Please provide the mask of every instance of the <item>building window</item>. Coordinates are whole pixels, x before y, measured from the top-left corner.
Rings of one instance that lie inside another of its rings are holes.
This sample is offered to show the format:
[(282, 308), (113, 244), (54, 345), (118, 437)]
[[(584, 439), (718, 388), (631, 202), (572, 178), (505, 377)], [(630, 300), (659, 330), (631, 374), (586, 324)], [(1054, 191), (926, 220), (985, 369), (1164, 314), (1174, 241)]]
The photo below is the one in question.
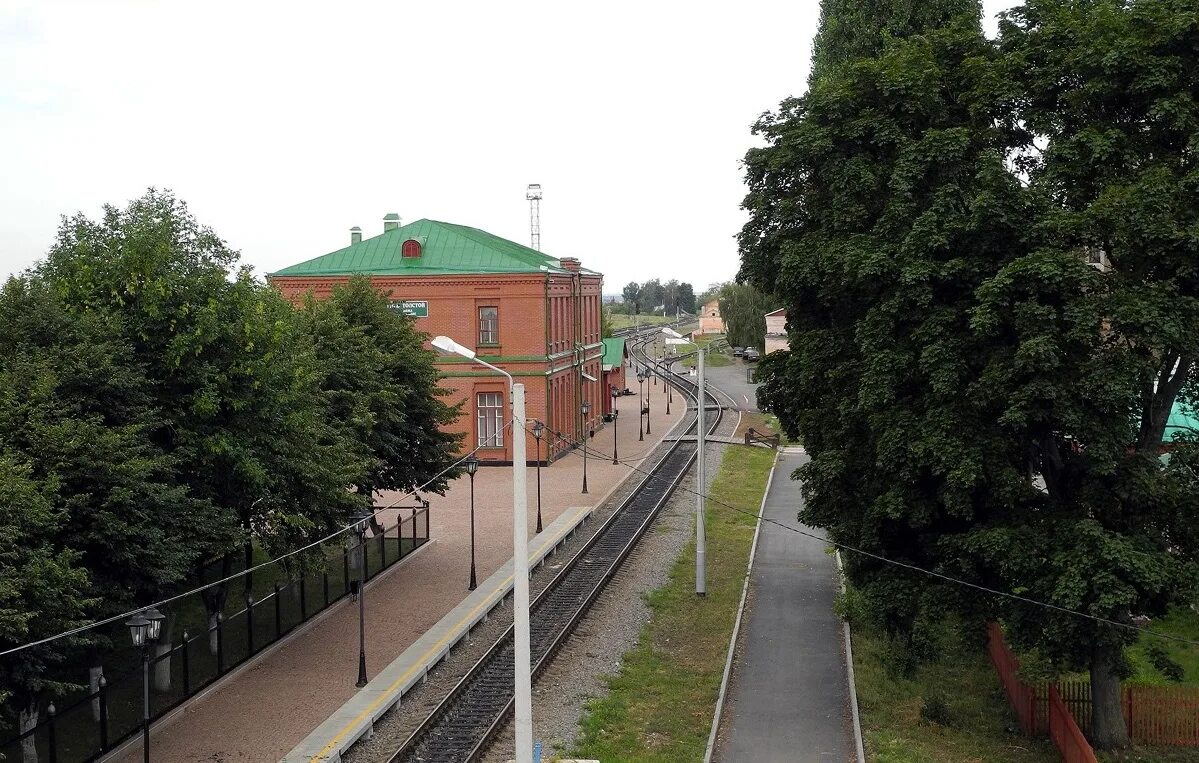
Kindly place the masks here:
[(477, 394), (477, 446), (482, 447), (503, 447), (503, 397), (501, 393), (495, 392)]
[(498, 344), (498, 307), (479, 307), (479, 344)]

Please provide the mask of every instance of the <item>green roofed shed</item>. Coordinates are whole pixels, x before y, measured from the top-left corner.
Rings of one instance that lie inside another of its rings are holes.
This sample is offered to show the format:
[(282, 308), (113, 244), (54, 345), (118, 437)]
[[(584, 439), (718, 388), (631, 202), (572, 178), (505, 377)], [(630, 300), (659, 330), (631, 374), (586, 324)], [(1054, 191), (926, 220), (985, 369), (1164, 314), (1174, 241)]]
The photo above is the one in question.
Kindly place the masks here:
[(1163, 438), (1164, 444), (1169, 444), (1174, 441), (1176, 436), (1188, 436), (1192, 437), (1199, 436), (1199, 418), (1192, 409), (1181, 401), (1177, 401), (1172, 410), (1166, 426)]
[[(421, 276), (488, 273), (569, 272), (557, 258), (475, 228), (432, 220), (421, 219), (322, 256), (270, 273), (272, 277), (298, 276), (403, 275)], [(420, 247), (404, 246), (407, 241), (415, 241)], [(592, 272), (581, 268), (582, 273)]]
[(602, 340), (604, 349), (602, 360), (602, 367), (605, 371), (622, 366), (624, 361), (626, 342), (625, 338), (605, 338)]

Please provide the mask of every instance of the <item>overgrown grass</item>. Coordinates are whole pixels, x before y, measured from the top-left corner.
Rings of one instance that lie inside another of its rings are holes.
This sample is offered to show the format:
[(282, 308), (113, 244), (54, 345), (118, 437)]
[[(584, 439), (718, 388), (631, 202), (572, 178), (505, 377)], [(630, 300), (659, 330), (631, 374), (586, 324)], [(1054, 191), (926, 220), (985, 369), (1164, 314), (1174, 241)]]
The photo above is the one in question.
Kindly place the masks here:
[[(721, 367), (733, 364), (735, 360), (732, 356), (730, 347), (725, 345), (722, 349), (708, 352), (705, 363), (706, 367)], [(679, 354), (693, 352), (698, 348), (706, 347), (714, 341), (725, 339), (723, 334), (706, 334), (695, 338), (693, 343), (677, 346)], [(685, 367), (692, 368), (696, 366), (697, 362), (695, 357), (689, 357), (683, 363)]]
[[(876, 763), (1056, 763), (1060, 758), (1049, 739), (1032, 739), (1022, 736), (1001, 688), (998, 677), (981, 647), (966, 646), (949, 633), (938, 660), (924, 665), (910, 678), (897, 677), (887, 670), (888, 643), (870, 627), (855, 625), (853, 636), (853, 656), (867, 758)], [(928, 716), (942, 717), (944, 724), (928, 720)]]
[(739, 513), (711, 502), (706, 514), (708, 589), (705, 599), (694, 596), (694, 543), (688, 545), (672, 566), (667, 584), (645, 596), (654, 616), (641, 633), (638, 645), (623, 656), (619, 674), (608, 677), (609, 695), (590, 701), (581, 724), (581, 734), (573, 755), (615, 763), (620, 761), (693, 763), (703, 758), (742, 586), (757, 514), (775, 453), (766, 449), (732, 448), (725, 453), (711, 495), (748, 513)]
[[(1199, 686), (1199, 648), (1180, 642), (1144, 635), (1126, 652), (1133, 671), (1128, 683), (1156, 685), (1180, 685)], [(1199, 614), (1188, 607), (1175, 607), (1168, 616), (1154, 621), (1149, 627), (1162, 633), (1194, 641), (1199, 641)], [(1152, 651), (1156, 648), (1164, 651), (1167, 657), (1183, 669), (1183, 677), (1181, 682), (1170, 681), (1151, 657)]]

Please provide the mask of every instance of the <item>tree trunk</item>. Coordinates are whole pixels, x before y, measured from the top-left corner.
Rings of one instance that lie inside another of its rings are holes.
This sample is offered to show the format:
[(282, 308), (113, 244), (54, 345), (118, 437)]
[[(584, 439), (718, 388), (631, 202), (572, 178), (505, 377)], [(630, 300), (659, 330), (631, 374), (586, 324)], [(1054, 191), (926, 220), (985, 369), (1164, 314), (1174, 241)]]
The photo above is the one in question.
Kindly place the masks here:
[(208, 614), (208, 630), (210, 654), (214, 656), (217, 655), (218, 649), (218, 629), (217, 631), (219, 613), (213, 612)]
[(89, 669), (89, 690), (94, 695), (91, 701), (93, 720), (98, 723), (100, 719), (99, 680), (103, 675), (103, 668), (98, 659)]
[[(174, 613), (168, 612), (162, 630), (159, 641), (154, 648), (154, 657), (161, 657), (169, 652), (173, 646), (173, 631), (176, 618)], [(154, 662), (154, 680), (153, 684), (156, 691), (165, 693), (170, 691), (171, 685), (171, 659), (167, 658)]]
[[(208, 616), (209, 632), (209, 644), (210, 652), (214, 657), (217, 653), (217, 637), (216, 633), (217, 615), (224, 609), (228, 588), (228, 584), (222, 583), (208, 588), (201, 592), (201, 596), (204, 602)], [(232, 554), (226, 553), (221, 560), (221, 566), (220, 579), (224, 579), (230, 575), (232, 563)]]
[(1093, 650), (1090, 668), (1092, 711), (1092, 717), (1089, 738), (1093, 747), (1100, 750), (1122, 749), (1129, 746), (1130, 742), (1126, 723), (1122, 710), (1121, 681), (1113, 667), (1117, 656), (1110, 646), (1098, 646)]
[[(32, 698), (27, 705), (19, 711), (19, 728), (21, 733), (31, 732), (38, 722), (39, 718), (39, 710), (37, 700)], [(38, 755), (36, 745), (36, 734), (30, 734), (21, 741), (22, 763), (38, 763)]]

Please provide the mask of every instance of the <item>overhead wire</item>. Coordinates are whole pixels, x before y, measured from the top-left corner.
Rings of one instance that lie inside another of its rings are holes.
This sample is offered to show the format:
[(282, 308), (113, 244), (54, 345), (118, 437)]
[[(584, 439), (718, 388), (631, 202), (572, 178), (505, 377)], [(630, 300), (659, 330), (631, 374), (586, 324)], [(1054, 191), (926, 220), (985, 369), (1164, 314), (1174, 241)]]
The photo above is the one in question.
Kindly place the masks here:
[[(705, 500), (728, 509), (845, 551), (964, 587), (1069, 615), (1159, 638), (1198, 647), (1198, 641), (1127, 623), (1122, 623), (1085, 612), (992, 588), (920, 566), (886, 557), (842, 542), (838, 542), (821, 536), (738, 507), (704, 492), (682, 485), (678, 485), (683, 491), (703, 496)], [(595, 450), (584, 442), (580, 443), (555, 432), (574, 445), (579, 450), (585, 450), (591, 457), (612, 460), (612, 455)], [(651, 480), (669, 480), (664, 477), (621, 459), (615, 459), (619, 463)]]

